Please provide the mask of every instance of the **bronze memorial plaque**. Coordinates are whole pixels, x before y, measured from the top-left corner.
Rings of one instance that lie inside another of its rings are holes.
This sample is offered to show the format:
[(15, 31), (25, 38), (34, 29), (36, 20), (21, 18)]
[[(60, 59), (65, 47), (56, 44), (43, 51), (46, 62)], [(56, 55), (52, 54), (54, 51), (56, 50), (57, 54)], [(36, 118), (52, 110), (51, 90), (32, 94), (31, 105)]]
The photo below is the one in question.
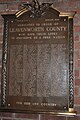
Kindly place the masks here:
[(23, 4), (23, 9), (18, 12), (14, 15), (15, 14), (7, 15), (2, 15), (4, 19), (4, 33), (3, 50), (2, 71), (2, 89), (1, 110), (11, 111), (34, 112), (44, 112), (65, 111), (69, 111), (69, 108), (73, 109), (73, 16), (70, 15), (72, 14), (62, 14), (58, 11), (54, 9), (52, 4), (50, 3), (46, 3), (40, 4), (34, 0), (33, 0), (32, 4)]

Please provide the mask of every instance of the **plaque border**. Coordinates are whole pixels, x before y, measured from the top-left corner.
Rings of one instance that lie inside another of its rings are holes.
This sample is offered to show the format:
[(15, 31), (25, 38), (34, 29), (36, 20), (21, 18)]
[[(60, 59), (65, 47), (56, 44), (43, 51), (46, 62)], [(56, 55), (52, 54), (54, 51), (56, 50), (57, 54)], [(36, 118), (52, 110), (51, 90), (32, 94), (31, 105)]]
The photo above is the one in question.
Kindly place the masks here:
[(8, 49), (8, 25), (9, 21), (7, 19), (4, 24), (5, 29), (4, 30), (5, 35), (4, 36), (3, 41), (4, 39), (3, 44), (3, 50), (2, 63), (2, 78), (1, 76), (2, 82), (1, 80), (2, 84), (1, 83), (2, 87), (1, 85), (2, 88), (1, 91), (2, 89), (1, 94), (2, 92), (1, 97), (2, 97), (1, 102), (2, 106), (5, 106), (6, 104), (6, 91), (7, 87), (6, 89), (7, 85), (7, 63)]

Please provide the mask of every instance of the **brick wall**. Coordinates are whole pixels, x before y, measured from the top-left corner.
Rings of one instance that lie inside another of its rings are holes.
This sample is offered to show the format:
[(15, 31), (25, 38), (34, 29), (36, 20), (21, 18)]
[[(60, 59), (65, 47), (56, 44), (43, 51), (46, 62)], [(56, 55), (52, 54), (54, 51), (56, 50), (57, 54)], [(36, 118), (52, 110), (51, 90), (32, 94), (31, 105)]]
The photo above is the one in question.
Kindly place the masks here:
[[(75, 102), (75, 109), (77, 112), (78, 113), (77, 116), (73, 117), (65, 116), (60, 117), (62, 116), (45, 115), (35, 114), (28, 114), (12, 113), (0, 113), (0, 120), (80, 120), (80, 114), (79, 116), (80, 112), (80, 0), (38, 0), (41, 2), (53, 2), (55, 8), (59, 9), (61, 11), (76, 11), (77, 13), (74, 18), (74, 80), (75, 96), (74, 94)], [(18, 11), (20, 3), (22, 2), (26, 2), (27, 0), (0, 0), (0, 14), (4, 14), (4, 13), (8, 14), (15, 13), (17, 11)], [(2, 51), (3, 35), (3, 19), (0, 15), (0, 72), (1, 70), (1, 65)], [(0, 84), (1, 86), (1, 81)], [(1, 73), (0, 75), (1, 77)], [(29, 0), (30, 1), (32, 0)]]

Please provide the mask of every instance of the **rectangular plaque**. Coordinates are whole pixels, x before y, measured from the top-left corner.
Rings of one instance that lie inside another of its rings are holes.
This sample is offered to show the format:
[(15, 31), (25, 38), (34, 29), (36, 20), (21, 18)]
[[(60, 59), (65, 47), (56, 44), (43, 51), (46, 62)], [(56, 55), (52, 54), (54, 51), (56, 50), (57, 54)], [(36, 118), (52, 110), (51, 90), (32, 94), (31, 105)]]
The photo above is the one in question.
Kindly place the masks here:
[(67, 15), (60, 15), (60, 13), (51, 7), (48, 7), (47, 10), (40, 13), (40, 11), (34, 11), (34, 14), (31, 10), (24, 9), (20, 11), (14, 15), (3, 15), (4, 19), (4, 35), (3, 52), (2, 73), (2, 93), (1, 106), (2, 110), (20, 111), (43, 112), (64, 111), (69, 111), (69, 108), (73, 108), (73, 41), (72, 34), (73, 36), (72, 27), (72, 18)]

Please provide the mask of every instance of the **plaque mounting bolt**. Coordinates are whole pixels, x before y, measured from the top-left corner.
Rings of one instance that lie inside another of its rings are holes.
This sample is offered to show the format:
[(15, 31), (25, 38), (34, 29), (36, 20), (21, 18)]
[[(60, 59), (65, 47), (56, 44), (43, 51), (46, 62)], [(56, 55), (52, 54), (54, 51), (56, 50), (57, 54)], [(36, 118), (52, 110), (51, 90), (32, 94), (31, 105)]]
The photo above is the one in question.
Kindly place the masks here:
[(7, 105), (10, 106), (10, 104)]

